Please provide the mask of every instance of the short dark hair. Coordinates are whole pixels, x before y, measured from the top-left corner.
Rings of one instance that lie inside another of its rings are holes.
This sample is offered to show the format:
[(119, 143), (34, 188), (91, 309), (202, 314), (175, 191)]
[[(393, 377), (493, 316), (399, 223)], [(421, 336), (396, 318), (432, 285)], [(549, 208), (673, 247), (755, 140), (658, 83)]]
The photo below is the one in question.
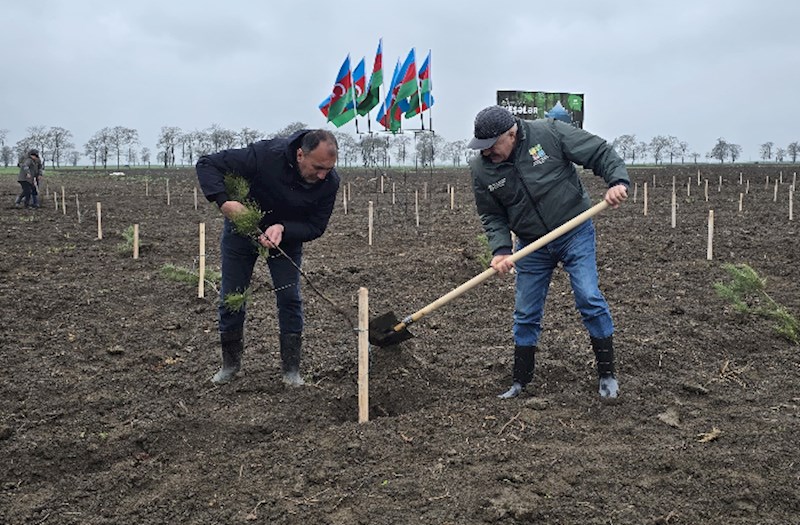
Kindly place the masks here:
[(302, 137), (301, 148), (306, 154), (317, 148), (321, 142), (331, 143), (335, 147), (338, 153), (338, 143), (332, 132), (321, 129), (311, 130)]

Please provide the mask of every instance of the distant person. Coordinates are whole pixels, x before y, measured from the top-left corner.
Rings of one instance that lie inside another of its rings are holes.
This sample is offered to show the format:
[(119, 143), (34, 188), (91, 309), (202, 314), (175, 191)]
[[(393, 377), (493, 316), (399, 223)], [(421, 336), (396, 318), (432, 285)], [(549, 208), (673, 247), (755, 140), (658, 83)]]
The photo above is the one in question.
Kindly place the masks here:
[(22, 159), (19, 164), (20, 170), (18, 176), (18, 181), (21, 187), (21, 192), (17, 197), (15, 201), (15, 206), (18, 207), (22, 205), (26, 208), (32, 207), (31, 202), (34, 189), (34, 185), (40, 175), (41, 170), (38, 150), (34, 149), (30, 149), (26, 158)]
[(45, 165), (42, 159), (38, 157), (38, 166), (39, 170), (37, 176), (33, 180), (33, 186), (31, 196), (31, 208), (39, 208), (40, 204), (39, 199), (39, 192), (44, 174)]
[[(340, 179), (335, 169), (338, 153), (338, 144), (333, 134), (325, 130), (301, 130), (290, 136), (256, 142), (243, 149), (232, 149), (201, 157), (196, 166), (199, 183), (207, 199), (217, 203), (225, 218), (221, 241), (222, 274), (221, 295), (222, 300), (230, 293), (243, 293), (249, 286), (258, 251), (253, 239), (241, 236), (234, 231), (233, 219), (246, 208), (242, 203), (230, 199), (224, 186), (224, 175), (235, 174), (243, 177), (251, 184), (248, 198), (256, 202), (264, 214), (260, 227), (263, 232), (257, 241), (269, 250), (268, 265), (277, 302), (280, 349), (284, 382), (293, 385), (302, 385), (304, 381), (299, 373), (304, 319), (300, 289), (300, 271), (303, 243), (320, 237), (325, 231), (334, 207)], [(219, 328), (222, 353), (222, 367), (211, 379), (216, 384), (224, 384), (233, 380), (240, 369), (244, 343), (245, 309), (230, 312), (221, 300), (219, 307)], [(289, 256), (289, 261), (277, 250), (276, 245)]]
[(583, 186), (573, 163), (589, 168), (609, 185), (603, 199), (616, 209), (627, 197), (629, 178), (623, 161), (604, 139), (556, 119), (520, 120), (500, 106), (489, 106), (477, 114), (474, 124), (474, 137), (468, 146), (481, 152), (470, 163), (477, 209), (493, 255), (490, 265), (502, 275), (515, 268), (516, 286), (513, 334), (515, 344), (512, 387), (498, 397), (506, 399), (518, 396), (532, 380), (545, 302), (553, 271), (560, 262), (569, 275), (576, 306), (588, 331), (596, 359), (600, 398), (608, 400), (617, 398), (619, 389), (614, 369), (613, 324), (608, 306), (598, 286), (594, 227), (591, 219), (514, 264), (508, 260), (512, 252), (511, 231), (518, 235), (517, 249), (523, 248), (591, 207), (591, 200)]

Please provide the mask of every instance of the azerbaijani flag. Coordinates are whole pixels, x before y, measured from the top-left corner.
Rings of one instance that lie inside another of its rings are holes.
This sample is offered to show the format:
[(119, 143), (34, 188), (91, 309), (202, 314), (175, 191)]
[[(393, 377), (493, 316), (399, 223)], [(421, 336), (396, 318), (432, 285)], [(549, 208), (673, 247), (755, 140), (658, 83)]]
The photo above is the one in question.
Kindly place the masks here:
[(433, 105), (434, 101), (433, 97), (431, 93), (432, 87), (430, 76), (431, 52), (429, 52), (419, 71), (418, 77), (419, 81), (419, 95), (413, 95), (406, 110), (405, 117), (410, 118), (417, 114), (425, 111)]
[[(348, 55), (341, 66), (336, 78), (332, 93), (328, 98), (320, 104), (320, 109), (327, 117), (329, 122), (343, 113), (347, 105), (352, 99), (353, 95), (352, 76), (350, 68), (350, 56)], [(323, 108), (327, 108), (327, 112)]]
[(383, 82), (382, 61), (382, 39), (380, 39), (376, 53), (375, 59), (371, 76), (364, 97), (359, 102), (357, 108), (358, 114), (363, 116), (377, 106), (380, 101), (380, 88)]

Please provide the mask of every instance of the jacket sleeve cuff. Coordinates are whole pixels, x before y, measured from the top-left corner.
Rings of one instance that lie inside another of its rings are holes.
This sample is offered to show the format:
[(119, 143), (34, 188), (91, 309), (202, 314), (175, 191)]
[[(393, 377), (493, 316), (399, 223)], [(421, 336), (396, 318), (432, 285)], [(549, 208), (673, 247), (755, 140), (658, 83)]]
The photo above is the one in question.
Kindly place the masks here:
[(209, 195), (209, 200), (214, 202), (220, 207), (226, 202), (230, 200), (229, 195), (225, 192), (221, 192), (210, 196)]

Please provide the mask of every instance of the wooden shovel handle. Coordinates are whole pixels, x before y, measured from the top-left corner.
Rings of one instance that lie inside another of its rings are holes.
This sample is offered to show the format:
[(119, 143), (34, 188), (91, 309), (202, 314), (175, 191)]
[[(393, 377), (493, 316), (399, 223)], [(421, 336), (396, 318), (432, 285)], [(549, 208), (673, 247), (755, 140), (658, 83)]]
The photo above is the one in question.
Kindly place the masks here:
[[(609, 206), (608, 202), (602, 201), (570, 220), (511, 255), (508, 260), (514, 262), (528, 255), (580, 225)], [(400, 331), (408, 325), (418, 320), (476, 286), (498, 272), (491, 267), (416, 312), (395, 327), (394, 331)]]

